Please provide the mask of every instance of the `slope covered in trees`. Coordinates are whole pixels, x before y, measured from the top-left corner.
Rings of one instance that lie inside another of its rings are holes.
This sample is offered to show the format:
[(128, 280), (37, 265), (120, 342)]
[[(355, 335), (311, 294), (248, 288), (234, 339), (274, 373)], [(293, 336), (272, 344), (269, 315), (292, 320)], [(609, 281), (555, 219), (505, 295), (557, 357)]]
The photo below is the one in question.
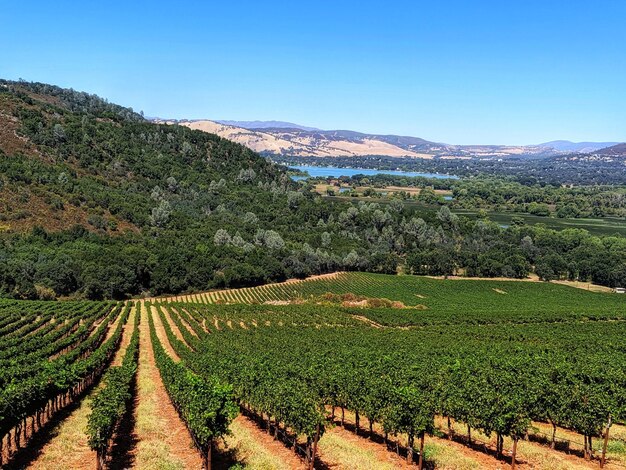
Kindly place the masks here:
[(544, 279), (567, 277), (614, 286), (626, 283), (626, 239), (615, 237), (596, 237), (579, 230), (552, 231), (542, 227), (514, 226), (506, 228), (485, 219), (473, 220), (456, 216), (445, 207), (419, 215), (399, 200), (388, 204), (330, 201), (313, 194), (306, 184), (293, 182), (282, 167), (273, 164), (246, 148), (216, 136), (180, 126), (146, 122), (140, 114), (91, 95), (42, 84), (1, 81), (0, 90), (0, 295), (18, 298), (50, 298), (58, 296), (80, 296), (93, 299), (127, 297), (147, 292), (155, 295), (251, 285), (343, 269), (391, 273), (398, 270), (418, 274), (523, 277), (534, 270)]

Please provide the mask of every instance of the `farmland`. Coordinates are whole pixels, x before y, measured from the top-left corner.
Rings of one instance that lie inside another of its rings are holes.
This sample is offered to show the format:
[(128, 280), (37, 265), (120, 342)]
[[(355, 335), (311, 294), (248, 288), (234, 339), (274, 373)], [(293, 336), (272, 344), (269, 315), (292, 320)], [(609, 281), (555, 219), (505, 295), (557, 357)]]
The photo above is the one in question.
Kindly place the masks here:
[[(521, 468), (597, 468), (604, 454), (607, 469), (626, 465), (626, 429), (621, 424), (625, 419), (626, 385), (625, 299), (621, 295), (592, 292), (552, 283), (442, 279), (357, 273), (341, 273), (302, 281), (128, 303), (1, 301), (0, 310), (2, 377), (2, 458), (6, 467), (63, 468), (115, 468), (121, 464), (137, 468), (188, 468), (241, 465), (252, 468), (400, 468), (423, 465), (428, 468), (504, 468), (514, 464)], [(610, 420), (605, 452), (602, 444)]]

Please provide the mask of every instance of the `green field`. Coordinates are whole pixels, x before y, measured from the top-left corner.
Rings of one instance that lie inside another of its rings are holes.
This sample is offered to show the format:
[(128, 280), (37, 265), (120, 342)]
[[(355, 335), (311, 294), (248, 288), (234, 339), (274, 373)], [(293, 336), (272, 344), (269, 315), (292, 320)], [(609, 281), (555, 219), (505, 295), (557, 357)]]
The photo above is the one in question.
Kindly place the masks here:
[[(626, 220), (614, 217), (598, 218), (567, 218), (543, 217), (524, 213), (502, 212), (495, 212), (489, 211), (487, 214), (489, 219), (502, 225), (511, 225), (513, 217), (524, 219), (525, 224), (532, 225), (542, 224), (549, 228), (556, 230), (562, 230), (570, 228), (584, 229), (595, 235), (616, 235), (626, 236)], [(477, 211), (454, 209), (454, 213), (472, 218), (479, 216)]]
[(442, 280), (416, 276), (395, 276), (366, 273), (341, 273), (333, 278), (314, 279), (296, 283), (284, 283), (226, 291), (217, 291), (196, 296), (198, 300), (208, 303), (275, 303), (287, 301), (315, 301), (326, 293), (344, 294), (349, 293), (372, 298), (384, 298), (401, 302), (408, 306), (420, 306), (420, 309), (390, 309), (382, 308), (366, 310), (342, 307), (346, 311), (360, 312), (385, 324), (400, 326), (411, 325), (470, 323), (490, 323), (501, 321), (520, 323), (540, 321), (562, 321), (586, 319), (623, 319), (626, 315), (626, 297), (587, 291), (557, 284), (519, 281), (500, 281), (461, 279)]
[[(534, 421), (550, 421), (586, 436), (600, 437), (609, 413), (615, 421), (626, 418), (626, 372), (618, 365), (626, 362), (626, 297), (607, 293), (595, 293), (566, 286), (535, 282), (454, 280), (344, 272), (339, 276), (192, 296), (195, 302), (159, 304), (164, 326), (171, 317), (185, 341), (167, 333), (178, 354), (193, 371), (205, 377), (216, 376), (233, 386), (237, 397), (252, 414), (273, 416), (277, 426), (293, 430), (293, 439), (303, 435), (311, 438), (328, 424), (327, 407), (345, 408), (379, 424), (392, 435), (406, 435), (410, 448), (421, 434), (444, 432), (435, 428), (436, 416), (450, 417), (484, 433), (522, 439)], [(350, 305), (326, 293), (352, 294), (353, 301), (389, 299), (403, 302), (391, 308), (373, 308)], [(610, 445), (609, 460), (626, 464), (626, 455)]]

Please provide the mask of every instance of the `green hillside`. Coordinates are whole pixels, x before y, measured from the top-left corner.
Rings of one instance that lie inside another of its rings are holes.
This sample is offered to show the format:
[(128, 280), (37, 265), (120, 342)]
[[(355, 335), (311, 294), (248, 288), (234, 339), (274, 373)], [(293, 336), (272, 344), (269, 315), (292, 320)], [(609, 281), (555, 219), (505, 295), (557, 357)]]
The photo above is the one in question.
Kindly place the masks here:
[(138, 113), (89, 94), (38, 83), (0, 81), (0, 295), (20, 299), (71, 297), (95, 299), (167, 294), (252, 285), (340, 270), (436, 275), (465, 274), (470, 276), (523, 278), (534, 270), (542, 279), (567, 278), (593, 281), (607, 286), (626, 285), (626, 239), (621, 237), (596, 237), (583, 230), (570, 229), (559, 232), (540, 226), (514, 225), (507, 229), (485, 218), (458, 217), (445, 207), (420, 212), (396, 199), (383, 205), (373, 201), (331, 201), (316, 195), (305, 182), (293, 182), (283, 169), (244, 147), (214, 135), (180, 126), (149, 123)]

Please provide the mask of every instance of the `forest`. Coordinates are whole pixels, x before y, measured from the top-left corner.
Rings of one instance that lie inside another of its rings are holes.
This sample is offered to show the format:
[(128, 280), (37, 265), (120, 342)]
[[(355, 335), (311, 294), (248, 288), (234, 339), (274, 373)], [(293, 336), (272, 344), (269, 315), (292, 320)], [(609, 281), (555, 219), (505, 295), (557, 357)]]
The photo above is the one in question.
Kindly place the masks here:
[[(427, 204), (447, 204), (450, 208), (467, 209), (485, 209), (499, 211), (526, 213), (539, 216), (563, 218), (614, 217), (624, 218), (626, 214), (626, 186), (616, 185), (593, 185), (575, 186), (553, 185), (529, 181), (524, 183), (518, 181), (511, 177), (475, 176), (455, 179), (447, 178), (430, 178), (383, 174), (371, 175), (357, 175), (349, 177), (329, 178), (316, 177), (308, 180), (310, 184), (320, 183), (339, 184), (355, 188), (369, 188), (373, 191), (363, 194), (378, 197), (382, 197), (389, 186), (406, 190), (398, 196), (406, 200), (412, 195), (407, 192), (413, 188), (421, 189), (414, 199)], [(444, 198), (435, 191), (450, 193), (449, 199)]]
[[(575, 228), (561, 231), (522, 224), (503, 227), (485, 217), (474, 219), (455, 215), (445, 204), (420, 214), (400, 200), (385, 204), (372, 201), (331, 201), (312, 192), (309, 185), (292, 181), (285, 169), (246, 148), (216, 136), (180, 126), (148, 123), (141, 114), (88, 94), (37, 83), (1, 81), (0, 86), (0, 118), (8, 135), (0, 141), (0, 295), (18, 299), (51, 299), (55, 298), (120, 299), (138, 295), (174, 294), (223, 287), (247, 286), (339, 270), (419, 274), (522, 278), (533, 272), (545, 280), (558, 278), (589, 281), (608, 286), (626, 285), (626, 239), (616, 236), (596, 236)], [(477, 181), (460, 179), (453, 204), (482, 206), (547, 204), (558, 213), (574, 205), (582, 214), (599, 210), (621, 215), (623, 192), (608, 187), (565, 189), (551, 187), (520, 186), (520, 182), (483, 179)]]

